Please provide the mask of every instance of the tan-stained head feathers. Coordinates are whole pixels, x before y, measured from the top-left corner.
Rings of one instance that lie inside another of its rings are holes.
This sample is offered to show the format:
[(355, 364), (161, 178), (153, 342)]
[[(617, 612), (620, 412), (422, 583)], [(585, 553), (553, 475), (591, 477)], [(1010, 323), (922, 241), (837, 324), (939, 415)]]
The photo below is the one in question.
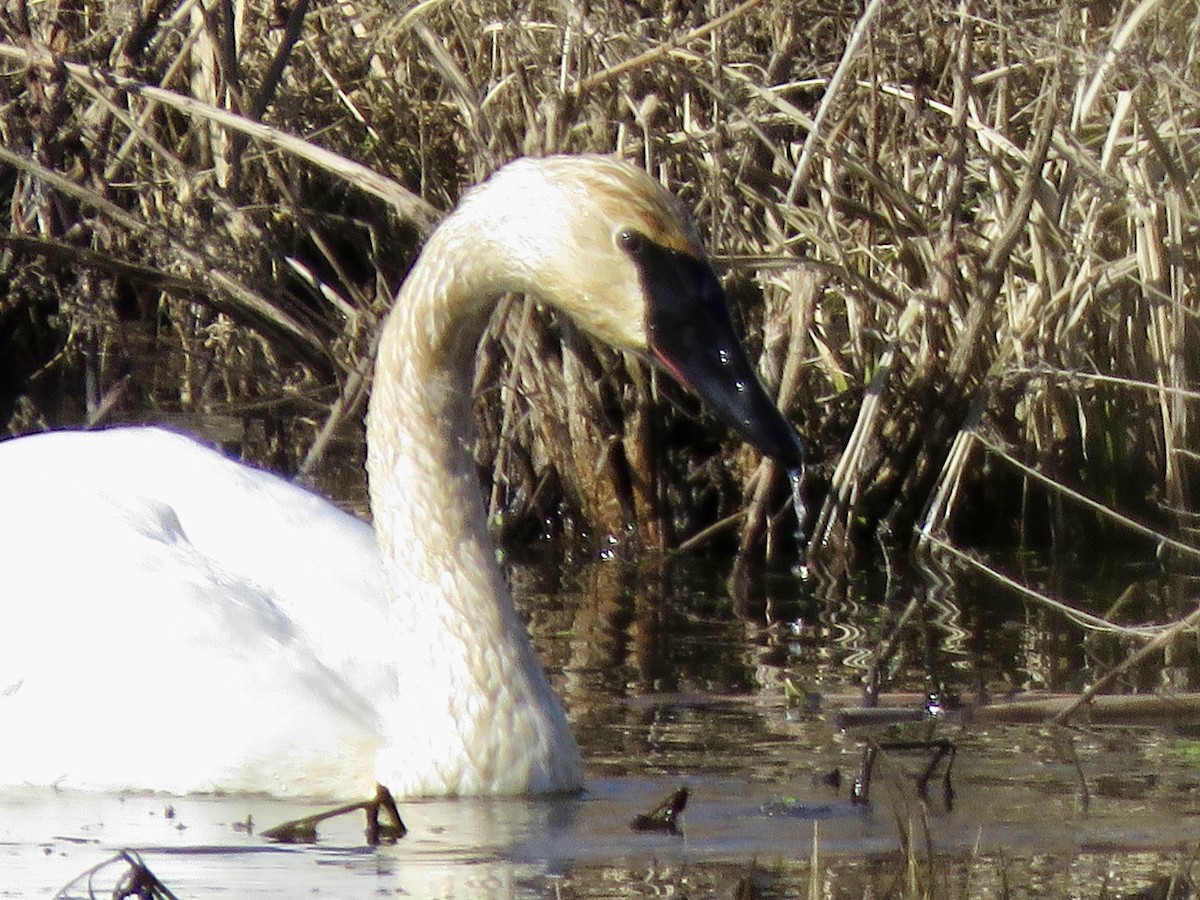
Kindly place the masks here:
[(646, 172), (612, 157), (585, 155), (516, 160), (497, 171), (487, 182), (467, 194), (456, 213), (473, 222), (487, 220), (489, 230), (524, 235), (518, 246), (509, 245), (495, 257), (505, 259), (493, 274), (504, 289), (526, 291), (569, 313), (581, 327), (617, 349), (646, 353), (648, 347), (644, 285), (638, 267), (623, 246), (623, 235), (633, 232), (662, 247), (702, 260), (706, 257), (693, 221), (681, 203)]

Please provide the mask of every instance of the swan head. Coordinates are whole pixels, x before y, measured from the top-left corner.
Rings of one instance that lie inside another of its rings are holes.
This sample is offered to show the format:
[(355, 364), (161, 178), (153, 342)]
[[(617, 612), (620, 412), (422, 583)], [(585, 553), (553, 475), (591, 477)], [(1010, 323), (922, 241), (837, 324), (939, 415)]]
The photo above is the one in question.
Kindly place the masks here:
[(464, 200), (464, 205), (486, 204), (493, 228), (503, 228), (508, 245), (502, 287), (532, 294), (568, 314), (580, 328), (613, 347), (650, 359), (703, 400), (718, 416), (763, 452), (792, 467), (802, 464), (803, 444), (761, 385), (732, 324), (727, 298), (708, 260), (695, 226), (682, 203), (644, 171), (609, 156), (557, 156), (519, 159), (503, 167)]

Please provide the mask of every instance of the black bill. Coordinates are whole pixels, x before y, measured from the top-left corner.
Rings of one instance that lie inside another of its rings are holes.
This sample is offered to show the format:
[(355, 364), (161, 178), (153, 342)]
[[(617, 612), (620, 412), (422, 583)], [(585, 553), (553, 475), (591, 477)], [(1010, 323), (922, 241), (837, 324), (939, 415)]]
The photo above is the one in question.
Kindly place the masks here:
[(652, 357), (756, 448), (792, 469), (803, 465), (804, 444), (762, 387), (734, 328), (726, 296), (709, 264), (690, 255), (663, 247), (643, 236), (626, 234), (624, 245), (640, 266), (648, 301), (648, 336)]

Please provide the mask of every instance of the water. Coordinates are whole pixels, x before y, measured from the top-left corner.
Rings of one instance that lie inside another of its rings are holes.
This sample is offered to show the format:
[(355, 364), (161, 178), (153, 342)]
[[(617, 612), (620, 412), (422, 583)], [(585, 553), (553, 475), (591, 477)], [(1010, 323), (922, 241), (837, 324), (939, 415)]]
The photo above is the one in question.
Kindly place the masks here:
[[(763, 897), (807, 895), (814, 831), (819, 844), (818, 882), (832, 895), (888, 894), (903, 835), (937, 851), (933, 877), (983, 897), (1004, 886), (1019, 895), (1143, 888), (1175, 867), (1200, 841), (1200, 774), (1193, 774), (1199, 728), (1187, 722), (1065, 729), (1012, 725), (981, 728), (948, 721), (839, 732), (834, 723), (838, 708), (859, 703), (861, 685), (894, 622), (907, 623), (877, 675), (884, 698), (906, 695), (913, 710), (931, 686), (948, 694), (1037, 688), (1075, 690), (1099, 658), (1121, 652), (972, 577), (956, 573), (871, 575), (829, 583), (770, 572), (750, 595), (734, 599), (723, 591), (725, 568), (700, 561), (649, 561), (630, 567), (611, 562), (564, 573), (559, 565), (537, 563), (513, 568), (514, 587), (531, 622), (539, 648), (570, 711), (588, 762), (588, 792), (580, 797), (533, 801), (436, 801), (401, 804), (410, 835), (393, 847), (366, 848), (361, 817), (324, 824), (315, 846), (279, 846), (262, 840), (259, 830), (318, 810), (320, 805), (240, 797), (111, 796), (33, 791), (0, 792), (0, 897), (47, 897), (125, 847), (136, 848), (152, 871), (179, 897), (556, 897), (729, 896), (748, 883)], [(1089, 567), (1086, 573), (1034, 567), (1018, 559), (1025, 580), (1085, 597), (1101, 610), (1133, 584), (1141, 605), (1130, 614), (1161, 617), (1180, 607), (1189, 587), (1149, 566)], [(861, 762), (864, 740), (909, 740), (928, 736), (955, 741), (952, 809), (933, 778), (926, 803), (917, 796), (913, 776), (925, 763), (917, 752), (885, 753), (877, 764), (870, 809), (849, 803), (849, 785)], [(680, 837), (632, 831), (628, 823), (682, 785), (691, 790)], [(1200, 666), (1184, 652), (1132, 676), (1129, 686), (1194, 688)], [(95, 875), (97, 888), (111, 884), (124, 868), (113, 864)], [(169, 735), (139, 734), (170, 752)], [(86, 896), (83, 883), (67, 895)]]
[(797, 558), (796, 567), (798, 577), (807, 578), (809, 574), (807, 563), (807, 536), (806, 532), (807, 516), (807, 507), (804, 495), (805, 479), (805, 466), (802, 464), (796, 468), (788, 469), (786, 473), (791, 490), (793, 507), (797, 522), (796, 538), (797, 548)]

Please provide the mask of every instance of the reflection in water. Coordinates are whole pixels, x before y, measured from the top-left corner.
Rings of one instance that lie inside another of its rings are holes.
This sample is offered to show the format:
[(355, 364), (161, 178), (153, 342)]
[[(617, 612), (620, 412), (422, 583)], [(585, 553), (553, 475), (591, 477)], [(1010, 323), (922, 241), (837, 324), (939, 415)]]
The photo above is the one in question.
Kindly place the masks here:
[[(405, 894), (420, 897), (644, 896), (649, 893), (731, 896), (747, 879), (763, 897), (807, 894), (810, 845), (818, 828), (824, 890), (856, 895), (880, 883), (879, 854), (895, 852), (899, 828), (912, 827), (916, 847), (931, 839), (948, 879), (969, 875), (980, 896), (1005, 885), (1034, 893), (1051, 886), (1116, 884), (1086, 848), (1181, 847), (1200, 838), (1200, 780), (1184, 764), (1188, 742), (1160, 727), (1059, 730), (1020, 726), (969, 727), (942, 721), (841, 733), (833, 724), (837, 705), (857, 705), (872, 683), (884, 702), (909, 693), (917, 709), (924, 694), (1002, 697), (1020, 690), (1074, 688), (1125, 652), (970, 573), (888, 567), (853, 578), (768, 572), (734, 598), (725, 588), (728, 571), (710, 561), (652, 559), (629, 565), (611, 561), (565, 570), (555, 563), (514, 566), (513, 584), (557, 688), (563, 694), (587, 758), (589, 791), (581, 797), (538, 801), (429, 801), (402, 805), (410, 836), (394, 847), (366, 850), (359, 818), (322, 827), (317, 847), (270, 846), (243, 825), (269, 826), (321, 806), (256, 798), (112, 797), (17, 791), (0, 796), (0, 895), (46, 896), (121, 847), (138, 847), (152, 869), (181, 897)], [(1028, 583), (1090, 599), (1100, 612), (1120, 602), (1127, 620), (1160, 618), (1179, 607), (1191, 584), (1144, 566), (1088, 573), (1040, 568), (1028, 558), (1010, 561)], [(911, 777), (921, 764), (898, 752), (879, 756), (870, 810), (852, 808), (846, 795), (868, 735), (882, 742), (946, 737), (956, 744), (953, 812), (921, 804)], [(682, 838), (631, 832), (629, 822), (679, 786), (690, 790)], [(1165, 665), (1172, 685), (1196, 686), (1196, 654), (1175, 649)], [(1175, 864), (1169, 855), (1126, 857), (1134, 886)], [(1162, 684), (1163, 657), (1131, 675), (1125, 686), (1142, 690)], [(1014, 872), (988, 853), (1023, 860)], [(1042, 883), (1048, 871), (1070, 879)]]

